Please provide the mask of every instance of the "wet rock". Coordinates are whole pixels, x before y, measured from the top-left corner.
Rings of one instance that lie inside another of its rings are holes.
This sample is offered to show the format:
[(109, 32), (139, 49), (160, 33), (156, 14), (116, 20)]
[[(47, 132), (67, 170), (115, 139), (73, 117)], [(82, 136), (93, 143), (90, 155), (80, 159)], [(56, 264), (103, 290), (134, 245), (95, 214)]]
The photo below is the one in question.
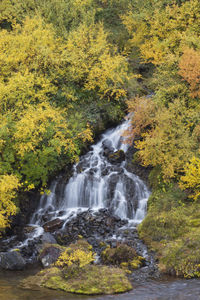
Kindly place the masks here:
[(44, 268), (48, 267), (52, 264), (55, 263), (58, 258), (64, 250), (64, 248), (58, 245), (46, 245), (39, 256), (39, 259), (42, 264)]
[(17, 251), (13, 251), (2, 253), (0, 253), (0, 267), (7, 270), (23, 270), (25, 267), (26, 263), (24, 259), (20, 253), (20, 252), (16, 250)]
[(125, 154), (123, 150), (119, 150), (115, 152), (108, 155), (108, 160), (112, 163), (120, 163), (125, 160)]
[(63, 245), (67, 245), (71, 242), (75, 241), (79, 235), (83, 236), (85, 238), (91, 238), (91, 242), (92, 246), (96, 247), (98, 243), (95, 242), (95, 240), (102, 240), (109, 237), (113, 235), (115, 231), (127, 222), (126, 220), (122, 220), (117, 216), (112, 214), (112, 212), (108, 209), (100, 209), (99, 211), (93, 212), (90, 210), (80, 213), (75, 217), (71, 219), (57, 236), (57, 240)]
[(26, 228), (25, 226), (23, 230), (25, 234), (27, 234), (31, 233), (35, 231), (35, 226), (26, 226)]
[(43, 227), (46, 232), (53, 232), (61, 228), (64, 223), (64, 221), (58, 218), (55, 219), (44, 224)]
[(41, 237), (41, 239), (40, 239), (43, 245), (44, 244), (55, 244), (57, 243), (56, 240), (50, 232), (45, 232)]

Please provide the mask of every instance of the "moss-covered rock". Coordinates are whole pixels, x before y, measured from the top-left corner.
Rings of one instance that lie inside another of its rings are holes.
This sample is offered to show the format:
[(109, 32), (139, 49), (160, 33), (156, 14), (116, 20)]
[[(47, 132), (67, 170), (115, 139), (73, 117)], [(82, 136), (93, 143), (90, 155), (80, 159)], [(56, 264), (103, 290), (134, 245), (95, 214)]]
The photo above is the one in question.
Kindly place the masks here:
[(43, 267), (48, 267), (56, 262), (58, 259), (62, 254), (63, 253), (69, 249), (70, 249), (70, 252), (72, 252), (79, 249), (87, 252), (92, 250), (92, 246), (85, 240), (81, 238), (79, 238), (79, 240), (75, 241), (77, 242), (69, 245), (71, 246), (68, 247), (62, 246), (58, 244), (44, 244), (43, 248), (41, 250), (38, 258), (41, 263), (42, 263)]
[(95, 253), (92, 251), (92, 247), (85, 239), (79, 239), (76, 243), (70, 244), (69, 247), (63, 247), (56, 245), (46, 247), (41, 254), (51, 247), (60, 251), (61, 254), (58, 258), (54, 265), (47, 269), (42, 270), (37, 274), (26, 279), (22, 283), (22, 287), (31, 289), (39, 287), (45, 287), (53, 289), (57, 289), (72, 293), (93, 295), (91, 294), (110, 294), (126, 292), (132, 289), (131, 284), (126, 276), (126, 272), (119, 268), (90, 264), (93, 262)]
[(110, 246), (108, 246), (102, 251), (101, 256), (103, 263), (110, 265), (115, 265), (119, 266), (123, 269), (129, 274), (128, 270), (131, 270), (136, 269), (140, 267), (144, 264), (145, 259), (142, 257), (137, 255), (135, 249), (127, 245), (127, 244), (120, 243), (114, 248), (110, 248)]
[(36, 287), (45, 287), (58, 290), (62, 290), (68, 292), (79, 294), (86, 294), (90, 295), (95, 294), (109, 294), (120, 293), (128, 291), (132, 289), (132, 285), (127, 278), (124, 271), (119, 268), (111, 268), (107, 266), (88, 265), (84, 268), (78, 270), (80, 271), (76, 273), (69, 278), (63, 274), (62, 270), (56, 267), (49, 268), (42, 271), (37, 274), (26, 279), (22, 283), (22, 287), (32, 289)]
[(125, 274), (121, 269), (117, 268), (110, 268), (106, 266), (101, 266), (89, 265), (80, 271), (76, 276), (71, 278), (68, 280), (59, 276), (52, 276), (42, 285), (49, 288), (60, 289), (69, 292), (81, 294), (111, 294), (124, 292), (133, 289)]
[(120, 243), (114, 248), (111, 248), (109, 245), (103, 252), (102, 250), (101, 256), (103, 263), (107, 264), (118, 265), (119, 265), (124, 262), (128, 262), (132, 260), (137, 257), (137, 253), (136, 253), (135, 249), (134, 249), (126, 244)]

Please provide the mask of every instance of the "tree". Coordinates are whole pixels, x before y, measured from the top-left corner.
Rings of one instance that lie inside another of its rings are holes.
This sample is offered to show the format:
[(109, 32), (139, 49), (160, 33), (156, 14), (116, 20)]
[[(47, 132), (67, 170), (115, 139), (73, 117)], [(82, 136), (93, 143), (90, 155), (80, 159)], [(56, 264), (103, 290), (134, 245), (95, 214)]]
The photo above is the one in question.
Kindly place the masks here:
[(5, 228), (9, 226), (10, 220), (10, 216), (15, 215), (17, 211), (17, 209), (16, 205), (15, 205), (12, 200), (16, 197), (16, 192), (20, 185), (17, 177), (13, 175), (0, 175), (0, 232), (4, 230)]
[(180, 60), (179, 65), (180, 70), (179, 73), (189, 84), (190, 85), (191, 97), (195, 98), (196, 97), (200, 98), (200, 51), (194, 51), (196, 50), (190, 48), (186, 48)]
[(54, 28), (58, 35), (63, 36), (67, 36), (68, 31), (76, 27), (81, 23), (85, 21), (88, 25), (94, 20), (95, 8), (95, 4), (93, 0), (59, 0), (61, 1), (53, 0), (42, 0), (38, 1), (32, 0), (2, 0), (0, 4), (0, 27), (12, 28), (13, 24), (18, 23), (23, 23), (26, 18), (28, 17), (32, 18), (36, 16), (40, 19), (42, 17), (45, 23), (52, 24)]
[(176, 1), (156, 1), (145, 1), (140, 3), (136, 2), (136, 10), (132, 9), (128, 15), (123, 16), (124, 23), (130, 35), (130, 42), (129, 40), (130, 47), (139, 47), (141, 58), (146, 62), (150, 62), (156, 65), (164, 63), (173, 56), (177, 60), (182, 51), (183, 45), (191, 43), (191, 35), (197, 36), (197, 40), (200, 33), (199, 26), (200, 8), (198, 0), (184, 1), (181, 3), (176, 4)]
[[(186, 107), (183, 101), (177, 99), (173, 103), (169, 103), (167, 107), (157, 104), (149, 104), (146, 108), (143, 104), (144, 111), (140, 109), (140, 103), (137, 99), (136, 114), (136, 118), (140, 120), (141, 127), (133, 127), (133, 134), (141, 132), (142, 139), (135, 141), (136, 148), (139, 149), (138, 156), (144, 166), (160, 166), (162, 171), (163, 178), (167, 181), (171, 178), (176, 178), (183, 170), (184, 166), (198, 149), (198, 140), (194, 133), (194, 129), (198, 124), (199, 115), (198, 111), (193, 110)], [(132, 124), (135, 125), (134, 114)], [(148, 99), (149, 102), (155, 101), (152, 99)], [(148, 108), (153, 106), (153, 110)]]
[(199, 199), (200, 195), (200, 159), (197, 157), (193, 156), (189, 162), (185, 165), (184, 170), (185, 175), (181, 177), (180, 180), (179, 184), (180, 186), (183, 190), (188, 189), (190, 192), (190, 197), (194, 199), (195, 200)]
[(87, 91), (95, 91), (101, 97), (117, 99), (126, 95), (126, 90), (124, 86), (128, 78), (127, 73), (128, 69), (128, 65), (125, 57), (117, 53), (116, 49), (115, 49), (108, 44), (107, 39), (107, 35), (104, 30), (103, 24), (94, 24), (90, 26), (86, 26), (86, 24), (81, 24), (77, 29), (70, 32), (66, 43), (62, 58), (66, 63), (66, 80), (73, 83), (80, 88)]

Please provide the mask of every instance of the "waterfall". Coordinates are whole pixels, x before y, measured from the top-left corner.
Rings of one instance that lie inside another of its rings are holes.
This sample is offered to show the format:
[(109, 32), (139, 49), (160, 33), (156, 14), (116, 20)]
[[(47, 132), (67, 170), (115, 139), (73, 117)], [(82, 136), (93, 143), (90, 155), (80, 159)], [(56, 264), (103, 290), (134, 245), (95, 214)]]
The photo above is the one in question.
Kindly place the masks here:
[(53, 182), (50, 189), (51, 193), (48, 195), (42, 195), (38, 208), (31, 220), (31, 224), (42, 225), (42, 219), (44, 215), (48, 215), (50, 220), (59, 217), (62, 219), (67, 220), (69, 216), (73, 215), (78, 211), (85, 210), (89, 208), (93, 210), (97, 210), (101, 208), (111, 208), (116, 215), (123, 219), (128, 219), (133, 223), (137, 224), (141, 222), (145, 215), (147, 201), (150, 194), (146, 186), (139, 177), (127, 171), (125, 167), (125, 161), (115, 164), (111, 163), (107, 158), (105, 154), (106, 150), (113, 153), (119, 150), (123, 150), (126, 154), (129, 145), (122, 143), (122, 133), (128, 128), (130, 120), (126, 120), (114, 129), (109, 130), (103, 134), (101, 140), (93, 146), (91, 150), (85, 155), (81, 157), (79, 162), (73, 168), (73, 174), (66, 186), (62, 187), (64, 191), (60, 191), (58, 196), (55, 192), (59, 181)]
[[(79, 162), (73, 166), (73, 175), (65, 185), (59, 183), (60, 178), (52, 182), (50, 189), (51, 193), (42, 195), (38, 208), (29, 222), (37, 228), (31, 238), (37, 237), (42, 233), (41, 229), (43, 224), (56, 218), (64, 219), (64, 225), (79, 212), (90, 209), (96, 211), (102, 208), (107, 208), (111, 210), (113, 214), (123, 219), (127, 219), (129, 226), (135, 226), (141, 222), (145, 216), (147, 201), (150, 193), (147, 187), (140, 178), (126, 169), (126, 164), (125, 155), (129, 147), (128, 145), (122, 142), (122, 137), (123, 133), (129, 126), (130, 119), (127, 119), (120, 125), (113, 129), (107, 130), (102, 136), (99, 142), (92, 146), (89, 152), (81, 157)], [(111, 161), (114, 154), (122, 155), (122, 159)], [(24, 246), (30, 238), (30, 237), (20, 245)]]

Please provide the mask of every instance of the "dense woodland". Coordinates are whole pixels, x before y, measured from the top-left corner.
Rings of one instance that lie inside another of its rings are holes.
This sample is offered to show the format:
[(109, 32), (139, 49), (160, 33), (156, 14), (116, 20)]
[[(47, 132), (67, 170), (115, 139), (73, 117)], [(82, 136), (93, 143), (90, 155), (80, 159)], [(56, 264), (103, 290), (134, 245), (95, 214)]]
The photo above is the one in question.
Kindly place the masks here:
[(110, 124), (119, 122), (127, 112), (134, 112), (131, 130), (125, 134), (128, 141), (137, 148), (133, 161), (152, 168), (149, 178), (152, 194), (149, 200), (147, 216), (139, 228), (140, 235), (150, 248), (157, 251), (160, 262), (160, 269), (169, 273), (189, 277), (200, 276), (200, 210), (199, 206), (200, 192), (200, 60), (200, 4), (198, 0), (42, 0), (2, 0), (0, 5), (0, 227), (2, 232), (9, 225), (10, 217), (18, 212), (18, 194), (36, 189), (45, 190), (49, 179), (69, 164), (76, 161), (86, 145), (91, 142), (96, 135)]

